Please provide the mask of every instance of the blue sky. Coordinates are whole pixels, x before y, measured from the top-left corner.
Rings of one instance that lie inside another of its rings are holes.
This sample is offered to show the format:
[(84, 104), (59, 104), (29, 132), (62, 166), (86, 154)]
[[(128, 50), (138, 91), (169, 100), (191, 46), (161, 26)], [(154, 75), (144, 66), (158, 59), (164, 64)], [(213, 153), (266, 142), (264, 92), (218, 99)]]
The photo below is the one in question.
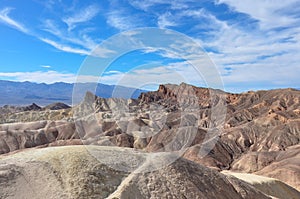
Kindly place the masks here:
[[(224, 90), (235, 92), (251, 90), (292, 87), (300, 88), (300, 0), (245, 0), (241, 1), (231, 0), (147, 0), (107, 1), (51, 0), (47, 1), (39, 0), (26, 1), (12, 0), (1, 0), (0, 5), (0, 79), (19, 81), (26, 81), (51, 83), (60, 81), (73, 83), (85, 60), (91, 57), (97, 46), (114, 35), (126, 31), (149, 27), (174, 30), (190, 37), (201, 46), (214, 64), (224, 84)], [(149, 49), (142, 49), (126, 53), (119, 57), (105, 69), (101, 79), (101, 83), (114, 84), (122, 84), (126, 86), (153, 88), (158, 84), (165, 83), (179, 83), (185, 80), (189, 83), (201, 86), (208, 86), (204, 76), (195, 74), (191, 66), (183, 58), (172, 56), (168, 53)], [(90, 73), (83, 76), (82, 81), (97, 81), (100, 74)], [(98, 48), (98, 55), (107, 55), (111, 53), (110, 49)]]

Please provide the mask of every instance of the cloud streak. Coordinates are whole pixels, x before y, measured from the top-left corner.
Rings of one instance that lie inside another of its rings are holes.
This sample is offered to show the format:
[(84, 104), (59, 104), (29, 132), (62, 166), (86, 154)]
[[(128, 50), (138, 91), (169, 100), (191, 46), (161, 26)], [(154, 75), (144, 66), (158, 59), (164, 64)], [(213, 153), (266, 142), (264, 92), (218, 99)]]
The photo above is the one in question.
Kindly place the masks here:
[[(75, 15), (68, 17), (62, 20), (69, 26), (67, 30), (57, 25), (57, 23), (50, 19), (43, 20), (42, 30), (47, 32), (56, 37), (51, 39), (47, 35), (43, 34), (38, 31), (31, 32), (23, 25), (9, 16), (10, 12), (14, 9), (8, 7), (0, 10), (0, 23), (3, 23), (19, 31), (29, 35), (35, 37), (61, 51), (65, 52), (78, 54), (83, 55), (90, 55), (92, 50), (96, 48), (98, 42), (89, 37), (84, 31), (88, 29), (88, 28), (81, 29), (75, 33), (69, 32), (76, 27), (77, 24), (83, 23), (88, 21), (94, 18), (99, 12), (99, 8), (94, 5), (90, 5)], [(97, 56), (101, 55), (101, 51), (93, 54)]]
[[(93, 39), (88, 33), (95, 28), (90, 27), (86, 27), (79, 30), (74, 30), (77, 24), (84, 23), (88, 22), (98, 15), (100, 10), (98, 6), (94, 5), (90, 5), (84, 9), (78, 12), (79, 13), (67, 18), (62, 21), (68, 25), (67, 31), (63, 26), (59, 26), (58, 23), (50, 19), (48, 19), (43, 22), (43, 30), (47, 32), (56, 37), (55, 39), (50, 39), (46, 37), (40, 37), (39, 39), (44, 42), (63, 52), (73, 53), (83, 55), (89, 55), (97, 57), (106, 57), (113, 53), (113, 50), (98, 47), (96, 46), (100, 43), (99, 39)], [(126, 24), (120, 22), (125, 28)]]
[(217, 3), (224, 3), (228, 5), (235, 11), (248, 14), (255, 19), (259, 20), (262, 29), (267, 29), (279, 27), (283, 27), (292, 26), (296, 24), (299, 20), (295, 16), (293, 12), (294, 9), (300, 6), (299, 1), (295, 0), (282, 1), (280, 0), (246, 0), (242, 1), (230, 0), (218, 0)]
[(70, 31), (77, 27), (76, 26), (76, 25), (82, 23), (89, 21), (95, 17), (96, 17), (100, 10), (98, 7), (99, 6), (91, 5), (79, 11), (75, 14), (74, 15), (63, 19), (63, 20), (68, 26), (68, 30)]
[(112, 11), (107, 14), (107, 21), (106, 19), (107, 24), (114, 28), (119, 29), (117, 30), (124, 31), (129, 30), (134, 28), (137, 26), (131, 21), (133, 21), (131, 17), (127, 15), (126, 17), (121, 11)]
[(164, 28), (173, 27), (177, 25), (172, 18), (175, 16), (171, 16), (173, 15), (169, 12), (167, 12), (163, 14), (158, 17), (158, 21), (157, 23), (159, 28)]
[(59, 50), (66, 52), (79, 54), (82, 55), (90, 55), (90, 51), (88, 50), (83, 49), (75, 48), (61, 44), (49, 39), (45, 38), (40, 38), (40, 40), (54, 47)]
[(25, 28), (25, 26), (11, 18), (11, 17), (8, 16), (11, 11), (14, 8), (5, 7), (7, 8), (2, 9), (0, 12), (0, 22), (4, 23), (22, 32), (26, 33), (30, 32)]

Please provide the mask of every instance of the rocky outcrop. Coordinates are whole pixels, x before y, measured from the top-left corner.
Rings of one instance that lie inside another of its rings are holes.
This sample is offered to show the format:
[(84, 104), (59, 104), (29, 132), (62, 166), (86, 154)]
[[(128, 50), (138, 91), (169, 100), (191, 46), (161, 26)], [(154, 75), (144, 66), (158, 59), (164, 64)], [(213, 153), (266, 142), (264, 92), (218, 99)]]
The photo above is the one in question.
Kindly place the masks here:
[[(255, 198), (266, 199), (270, 198), (252, 186), (236, 179), (234, 186), (226, 176), (182, 158), (176, 159), (169, 164), (158, 166), (175, 155), (170, 154), (157, 154), (156, 158), (151, 155), (151, 161), (148, 161), (147, 154), (124, 148), (89, 146), (65, 146), (40, 149), (28, 149), (22, 152), (7, 156), (0, 156), (0, 194), (2, 198), (16, 199), (19, 198), (29, 199), (42, 198), (72, 198), (76, 199), (85, 198), (120, 198), (124, 199), (139, 198), (196, 198), (207, 199), (214, 198), (218, 199), (247, 198)], [(236, 191), (242, 189), (243, 193)], [(131, 168), (131, 170), (127, 170), (123, 168)]]
[(2, 107), (0, 107), (0, 124), (8, 123), (27, 122), (37, 121), (44, 120), (71, 120), (72, 116), (72, 112), (71, 107), (63, 103), (54, 103), (44, 107), (43, 108), (33, 103), (32, 105), (23, 107), (13, 106), (6, 105)]
[(28, 106), (23, 106), (17, 107), (19, 106), (14, 106), (6, 105), (2, 107), (0, 107), (0, 113), (3, 114), (15, 113), (19, 112), (28, 111), (34, 111), (41, 110), (42, 108), (36, 104), (34, 103)]
[(292, 186), (298, 190), (300, 190), (300, 180), (299, 182), (300, 176), (300, 145), (295, 145), (297, 146), (292, 146), (287, 148), (286, 151), (280, 151), (276, 157), (274, 161), (273, 161), (269, 164), (265, 164), (267, 165), (254, 173), (278, 179)]
[(67, 109), (72, 108), (68, 105), (63, 103), (57, 102), (58, 103), (53, 103), (48, 105), (42, 108), (45, 110), (54, 110)]
[[(76, 132), (74, 123), (65, 122), (61, 121), (40, 121), (36, 122), (24, 123), (4, 124), (0, 125), (0, 154), (7, 153), (22, 149), (35, 147), (40, 146), (48, 146), (51, 142), (53, 146), (54, 145), (65, 145), (61, 142), (64, 140), (68, 140), (79, 139), (79, 136)], [(75, 143), (75, 141), (69, 141), (69, 145)]]

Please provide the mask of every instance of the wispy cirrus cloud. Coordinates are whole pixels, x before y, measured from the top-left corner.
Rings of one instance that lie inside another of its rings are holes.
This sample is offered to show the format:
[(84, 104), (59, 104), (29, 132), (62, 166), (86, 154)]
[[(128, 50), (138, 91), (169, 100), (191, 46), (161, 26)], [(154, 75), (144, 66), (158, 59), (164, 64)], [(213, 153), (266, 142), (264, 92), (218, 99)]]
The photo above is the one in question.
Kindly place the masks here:
[(246, 0), (242, 1), (230, 0), (217, 0), (216, 3), (223, 3), (228, 5), (235, 11), (247, 14), (255, 19), (259, 20), (262, 29), (265, 29), (281, 27), (285, 27), (297, 24), (299, 25), (299, 21), (296, 13), (300, 11), (299, 7), (300, 3), (298, 0), (290, 0), (286, 1), (276, 0), (271, 1), (269, 0)]
[[(78, 32), (80, 36), (72, 34), (60, 27), (52, 20), (48, 19), (43, 21), (42, 29), (57, 37), (57, 40), (47, 38), (46, 36), (40, 36), (39, 30), (34, 32), (36, 33), (31, 33), (26, 27), (16, 20), (12, 19), (9, 15), (13, 8), (8, 7), (0, 10), (0, 22), (1, 22), (16, 29), (21, 32), (25, 33), (37, 38), (46, 43), (61, 51), (83, 55), (90, 55), (90, 53), (97, 45), (96, 41), (95, 41), (85, 34), (81, 34), (82, 30)], [(70, 29), (70, 27), (74, 28), (78, 22), (79, 23), (84, 22), (92, 18), (97, 14), (99, 10), (96, 6), (89, 6), (78, 14), (66, 19), (66, 23), (67, 21)], [(74, 45), (80, 46), (82, 47), (73, 47)]]
[(135, 21), (132, 17), (133, 16), (126, 15), (121, 11), (120, 11), (114, 10), (116, 11), (112, 11), (107, 14), (107, 24), (121, 31), (124, 31), (132, 29), (136, 27), (136, 23), (132, 22)]
[(54, 21), (50, 19), (45, 19), (47, 20), (43, 20), (42, 23), (42, 30), (52, 34), (53, 35), (58, 37), (62, 37), (63, 35), (62, 30), (58, 27)]
[(175, 0), (171, 1), (167, 0), (146, 0), (142, 1), (138, 0), (129, 0), (129, 3), (133, 6), (146, 12), (153, 8), (154, 8), (158, 5), (168, 5), (169, 8), (173, 10), (179, 10), (188, 9), (189, 7), (189, 3), (199, 3), (199, 1), (195, 0)]
[(54, 47), (59, 50), (66, 52), (74, 53), (84, 55), (90, 55), (90, 51), (88, 50), (76, 48), (71, 47), (57, 42), (46, 38), (40, 38), (40, 40)]
[[(77, 27), (75, 26), (78, 24), (87, 22), (92, 19), (98, 14), (100, 10), (98, 6), (94, 5), (91, 5), (81, 10), (77, 10), (77, 14), (62, 19), (62, 22), (67, 24), (69, 26), (66, 28), (56, 21), (52, 19), (46, 19), (41, 21), (42, 23), (40, 26), (43, 28), (40, 30), (50, 33), (51, 38), (43, 33), (39, 30), (34, 30), (31, 32), (22, 24), (16, 20), (10, 17), (9, 15), (13, 8), (7, 7), (1, 10), (0, 11), (0, 23), (3, 23), (19, 31), (31, 35), (61, 51), (65, 52), (78, 54), (83, 55), (90, 55), (91, 51), (94, 50), (99, 42), (97, 39), (93, 39), (87, 34), (91, 28), (87, 27), (79, 30), (75, 32), (69, 32)], [(101, 55), (101, 52), (96, 53), (93, 55)]]
[[(175, 7), (170, 4), (167, 10), (172, 10), (159, 15), (156, 12), (156, 6), (167, 2), (161, 1), (141, 2), (143, 9), (155, 16), (165, 16), (165, 22), (162, 18), (156, 17), (157, 23), (161, 27), (170, 27), (176, 30), (178, 27), (184, 29), (188, 32), (193, 30), (202, 34), (190, 35), (206, 49), (219, 70), (224, 81), (226, 88), (231, 91), (239, 91), (252, 89), (278, 87), (290, 87), (300, 84), (297, 74), (299, 74), (300, 40), (299, 17), (296, 12), (297, 7), (295, 1), (284, 2), (274, 1), (274, 6), (266, 1), (246, 1), (244, 5), (231, 1), (223, 2), (230, 6), (232, 14), (237, 15), (244, 12), (247, 16), (246, 21), (254, 24), (250, 31), (245, 27), (239, 25), (239, 18), (221, 19), (215, 14), (206, 9), (196, 9), (183, 1), (177, 1), (184, 9), (174, 12)], [(192, 70), (184, 67), (182, 62), (182, 67), (175, 67), (171, 70), (163, 70), (163, 68), (158, 68), (136, 71), (132, 73), (117, 74), (113, 74), (109, 76), (104, 76), (103, 80), (110, 84), (120, 81), (129, 86), (135, 86), (139, 83), (147, 82), (178, 83), (179, 79), (174, 77)], [(125, 16), (119, 15), (117, 11), (115, 15), (119, 22), (115, 27), (122, 31), (131, 28), (130, 20), (126, 20)], [(173, 58), (174, 55), (165, 53), (166, 57)], [(193, 72), (189, 72), (189, 77), (193, 76)], [(188, 26), (184, 26), (186, 21), (189, 21)], [(121, 26), (128, 22), (127, 26)]]
[(90, 38), (86, 33), (88, 29), (83, 29), (79, 31), (79, 34), (76, 34), (68, 31), (63, 28), (59, 27), (53, 20), (48, 19), (43, 22), (43, 30), (50, 33), (51, 34), (61, 41), (63, 41), (66, 43), (70, 43), (70, 44), (82, 46), (83, 48), (90, 49), (90, 50), (95, 48), (97, 45), (96, 41)]
[[(62, 21), (68, 25), (67, 29), (63, 26), (56, 22), (50, 19), (45, 20), (43, 23), (43, 30), (47, 32), (56, 37), (55, 39), (49, 39), (45, 37), (38, 38), (42, 41), (49, 44), (57, 49), (61, 51), (83, 55), (91, 55), (97, 57), (106, 57), (115, 52), (113, 50), (97, 47), (101, 40), (92, 38), (89, 33), (95, 30), (95, 26), (88, 26), (78, 30), (74, 30), (77, 24), (84, 23), (88, 22), (98, 15), (100, 10), (98, 6), (93, 4), (81, 10), (76, 14), (66, 18)], [(118, 23), (125, 28), (127, 24), (115, 21), (117, 27)]]
[[(241, 2), (228, 0), (215, 1), (217, 7), (221, 3), (228, 5), (230, 9), (226, 13), (228, 16), (224, 19), (224, 15), (220, 18), (217, 13), (212, 12), (206, 7), (199, 8), (188, 5), (191, 2), (178, 1), (184, 9), (175, 12), (176, 8), (169, 4), (166, 15), (172, 11), (172, 17), (168, 17), (168, 23), (172, 24), (172, 29), (183, 29), (189, 32), (198, 34), (189, 34), (206, 50), (220, 72), (225, 84), (232, 91), (240, 91), (243, 89), (252, 89), (278, 87), (291, 87), (300, 83), (295, 74), (299, 74), (300, 40), (300, 23), (299, 6), (297, 6), (297, 1), (293, 0), (284, 2), (280, 1), (268, 1), (262, 0)], [(168, 4), (163, 0), (156, 1), (130, 1), (135, 7), (148, 12), (156, 13), (156, 7), (162, 4)], [(166, 57), (173, 58), (175, 54), (163, 53), (162, 56)], [(163, 24), (167, 23), (161, 23), (161, 19), (157, 17), (157, 22)], [(241, 17), (246, 22), (240, 23)]]
[(173, 17), (174, 18), (170, 12), (167, 12), (163, 14), (158, 17), (158, 19), (157, 24), (159, 28), (169, 28), (177, 25), (178, 24), (174, 21)]
[[(222, 76), (225, 84), (231, 90), (237, 91), (261, 88), (282, 87), (292, 87), (296, 84), (300, 84), (300, 82), (295, 74), (300, 72), (299, 66), (300, 48), (300, 28), (292, 26), (289, 29), (284, 26), (289, 23), (278, 25), (285, 28), (281, 30), (275, 30), (272, 23), (263, 26), (261, 25), (256, 29), (252, 29), (251, 31), (219, 19), (207, 12), (206, 20), (215, 27), (209, 33), (212, 39), (203, 39), (197, 38), (204, 48), (209, 50), (209, 55), (223, 74)], [(294, 18), (293, 23), (300, 23), (299, 18)], [(262, 22), (258, 22), (262, 24), (268, 23), (266, 21)], [(264, 5), (257, 6), (259, 7)]]
[(72, 11), (77, 13), (71, 16), (63, 18), (62, 22), (67, 24), (68, 26), (67, 28), (58, 22), (51, 19), (45, 19), (42, 23), (43, 30), (51, 34), (51, 36), (56, 36), (51, 39), (45, 36), (38, 38), (42, 41), (48, 44), (61, 51), (83, 55), (104, 56), (108, 53), (110, 53), (113, 51), (102, 49), (95, 49), (100, 40), (91, 38), (88, 34), (91, 30), (94, 30), (93, 26), (85, 27), (79, 30), (74, 30), (78, 24), (84, 23), (88, 22), (98, 15), (100, 10), (98, 6), (93, 4), (84, 8), (80, 10)]
[(0, 22), (4, 23), (22, 32), (26, 33), (30, 32), (29, 31), (25, 26), (13, 19), (9, 16), (10, 13), (13, 8), (7, 7), (1, 10), (0, 11)]
[(64, 18), (63, 20), (68, 26), (68, 30), (70, 31), (77, 27), (76, 26), (76, 25), (81, 23), (89, 21), (95, 17), (96, 17), (100, 10), (98, 6), (94, 5), (91, 5), (81, 10), (76, 12), (74, 15)]

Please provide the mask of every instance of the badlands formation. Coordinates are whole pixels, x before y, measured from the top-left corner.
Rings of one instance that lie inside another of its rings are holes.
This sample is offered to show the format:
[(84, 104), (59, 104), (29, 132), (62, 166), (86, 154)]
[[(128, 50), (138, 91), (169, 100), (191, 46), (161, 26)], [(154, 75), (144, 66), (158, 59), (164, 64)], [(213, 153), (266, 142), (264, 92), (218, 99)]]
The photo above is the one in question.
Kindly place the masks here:
[(71, 108), (60, 103), (41, 108), (34, 104), (27, 107), (15, 107), (5, 106), (0, 109), (0, 185), (0, 198), (171, 198), (300, 198), (300, 91), (292, 89), (284, 89), (234, 94), (212, 89), (200, 88), (185, 84), (175, 85), (161, 85), (157, 91), (142, 93), (138, 99), (99, 98), (89, 92), (81, 103)]

